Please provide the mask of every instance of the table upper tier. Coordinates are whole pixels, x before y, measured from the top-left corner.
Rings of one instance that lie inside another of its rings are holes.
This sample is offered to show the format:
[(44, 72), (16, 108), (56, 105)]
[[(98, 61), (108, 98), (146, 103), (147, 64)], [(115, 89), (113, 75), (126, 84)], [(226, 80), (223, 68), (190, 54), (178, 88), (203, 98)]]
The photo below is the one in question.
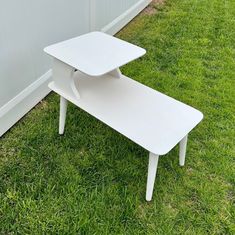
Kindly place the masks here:
[(77, 69), (82, 72), (91, 76), (99, 76), (105, 74), (130, 62), (142, 56), (146, 53), (146, 50), (134, 45), (104, 33), (98, 32), (93, 32), (62, 42), (49, 46), (44, 49), (45, 52), (55, 58), (62, 61), (67, 64)]

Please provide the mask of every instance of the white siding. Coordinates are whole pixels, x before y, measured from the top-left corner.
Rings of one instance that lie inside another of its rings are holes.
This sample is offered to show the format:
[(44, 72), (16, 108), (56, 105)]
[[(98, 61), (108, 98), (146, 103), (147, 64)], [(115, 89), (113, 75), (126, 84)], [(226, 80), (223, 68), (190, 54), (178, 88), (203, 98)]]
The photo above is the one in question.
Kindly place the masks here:
[(42, 50), (45, 46), (89, 31), (89, 1), (79, 0), (55, 0), (57, 1), (39, 0), (35, 1), (29, 0), (22, 0), (18, 1), (12, 0), (8, 0), (2, 3), (0, 9), (0, 107), (9, 101), (43, 74), (50, 69), (49, 59)]
[(51, 66), (49, 57), (43, 51), (44, 47), (62, 40), (68, 39), (93, 30), (101, 30), (113, 34), (119, 30), (150, 2), (150, 0), (33, 0), (8, 0), (6, 1), (1, 1), (0, 12), (0, 136), (5, 132), (46, 95), (50, 92), (47, 87), (51, 74), (49, 70)]
[(98, 30), (99, 29), (110, 23), (112, 21), (126, 11), (132, 6), (138, 2), (140, 1), (138, 0), (97, 0), (99, 1), (95, 1), (96, 5), (95, 22), (95, 26)]

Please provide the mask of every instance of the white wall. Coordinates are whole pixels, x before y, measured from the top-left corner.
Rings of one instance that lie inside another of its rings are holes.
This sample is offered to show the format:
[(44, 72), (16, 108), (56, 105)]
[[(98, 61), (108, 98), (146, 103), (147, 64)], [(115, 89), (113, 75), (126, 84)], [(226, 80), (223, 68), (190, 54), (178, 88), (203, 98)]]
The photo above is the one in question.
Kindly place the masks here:
[(50, 1), (46, 0), (39, 0), (35, 1), (29, 0), (6, 0), (0, 8), (0, 89), (0, 107), (9, 101), (43, 74), (50, 69), (50, 59), (44, 54), (43, 49), (46, 45), (78, 35), (89, 31), (89, 1), (79, 0), (69, 0), (70, 4), (65, 4), (69, 1), (63, 0)]
[[(116, 1), (104, 0), (98, 0), (100, 1), (96, 1), (96, 10), (97, 8), (96, 15), (96, 20), (97, 24), (96, 25), (97, 28), (102, 28), (111, 22), (117, 17), (119, 16), (131, 7), (139, 1), (137, 0), (120, 0)], [(110, 9), (115, 9), (112, 11), (110, 11)]]
[(45, 96), (49, 91), (47, 85), (51, 75), (49, 70), (51, 65), (50, 59), (43, 51), (44, 47), (53, 43), (73, 37), (94, 30), (101, 30), (113, 34), (119, 30), (146, 6), (151, 0), (39, 0), (35, 1), (29, 0), (9, 0), (1, 2), (0, 11), (0, 136), (16, 122)]

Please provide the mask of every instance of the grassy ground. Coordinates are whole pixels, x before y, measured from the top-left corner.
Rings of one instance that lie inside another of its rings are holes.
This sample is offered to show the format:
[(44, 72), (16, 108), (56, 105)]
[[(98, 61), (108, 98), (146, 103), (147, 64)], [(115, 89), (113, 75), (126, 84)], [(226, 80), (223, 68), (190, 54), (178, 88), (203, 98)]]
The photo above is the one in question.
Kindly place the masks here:
[(1, 139), (0, 150), (0, 234), (165, 234), (235, 234), (234, 190), (235, 114), (235, 1), (223, 0), (168, 0), (163, 7), (157, 7), (157, 14), (142, 14), (117, 35), (122, 38), (146, 48), (148, 52), (146, 56), (122, 68), (124, 73), (149, 86), (195, 107), (204, 113), (205, 119), (190, 135), (186, 165), (183, 169), (178, 166), (178, 147), (160, 160), (153, 201), (149, 203), (144, 201), (147, 169), (147, 151), (138, 146), (87, 114), (70, 104), (65, 135), (61, 138), (58, 134), (58, 108), (59, 96), (51, 94), (24, 118)]

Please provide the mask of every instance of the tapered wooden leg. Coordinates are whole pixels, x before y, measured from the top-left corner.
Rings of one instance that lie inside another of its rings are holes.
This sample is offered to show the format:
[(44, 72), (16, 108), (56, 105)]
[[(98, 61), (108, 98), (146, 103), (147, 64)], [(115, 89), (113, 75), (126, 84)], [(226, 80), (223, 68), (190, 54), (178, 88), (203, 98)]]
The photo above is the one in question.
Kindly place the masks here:
[(188, 135), (186, 135), (180, 142), (179, 157), (179, 162), (180, 166), (184, 166), (185, 162), (186, 153), (187, 143)]
[(146, 198), (147, 201), (151, 201), (153, 192), (154, 184), (156, 176), (157, 169), (159, 157), (159, 155), (156, 155), (152, 153), (150, 153), (149, 156), (148, 174), (147, 181)]
[(68, 102), (64, 97), (60, 96), (60, 110), (59, 125), (59, 133), (60, 135), (64, 134), (64, 130), (66, 118), (67, 106)]

